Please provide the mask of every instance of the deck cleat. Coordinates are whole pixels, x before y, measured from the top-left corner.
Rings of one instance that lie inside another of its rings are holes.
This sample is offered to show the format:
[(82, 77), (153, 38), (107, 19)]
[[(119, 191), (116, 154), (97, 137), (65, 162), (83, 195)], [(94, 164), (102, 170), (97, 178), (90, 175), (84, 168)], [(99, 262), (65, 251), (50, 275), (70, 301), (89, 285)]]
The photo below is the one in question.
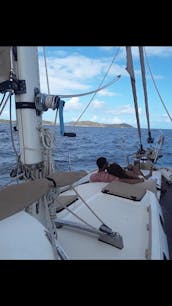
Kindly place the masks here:
[(121, 249), (124, 247), (123, 243), (123, 239), (121, 235), (117, 232), (113, 232), (108, 234), (104, 233), (101, 233), (99, 236), (98, 240), (102, 241), (113, 246), (118, 248)]
[(99, 230), (103, 232), (99, 234), (99, 236), (98, 240), (102, 241), (116, 247), (120, 249), (122, 249), (124, 245), (123, 244), (123, 239), (121, 235), (117, 232), (113, 232), (112, 229), (107, 226), (108, 225), (102, 224), (99, 229)]

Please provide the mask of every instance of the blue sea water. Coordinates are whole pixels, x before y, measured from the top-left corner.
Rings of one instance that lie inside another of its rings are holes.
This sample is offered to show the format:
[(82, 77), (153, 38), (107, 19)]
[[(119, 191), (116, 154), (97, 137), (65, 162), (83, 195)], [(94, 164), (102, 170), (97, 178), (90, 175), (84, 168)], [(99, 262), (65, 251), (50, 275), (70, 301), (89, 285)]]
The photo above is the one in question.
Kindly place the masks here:
[[(54, 132), (55, 136), (55, 145), (53, 151), (53, 156), (55, 167), (55, 169), (63, 170), (65, 171), (86, 170), (90, 171), (96, 168), (96, 159), (101, 156), (105, 156), (111, 162), (116, 162), (124, 166), (126, 165), (126, 161), (127, 155), (136, 152), (139, 146), (138, 130), (134, 128), (118, 128), (86, 127), (66, 127), (65, 132), (75, 132), (77, 137), (64, 137), (60, 136), (59, 129), (57, 126), (45, 126)], [(10, 128), (9, 124), (0, 124), (0, 186), (3, 186), (11, 181), (10, 172), (16, 164), (16, 157), (12, 145), (10, 133)], [(163, 130), (153, 129), (151, 132), (156, 142), (160, 135), (162, 134), (166, 137), (162, 149), (163, 157), (159, 159), (157, 166), (172, 167), (172, 130)], [(147, 130), (142, 128), (142, 143), (144, 148), (151, 146), (147, 142)], [(15, 145), (18, 152), (19, 152), (19, 148), (17, 132), (13, 131)]]

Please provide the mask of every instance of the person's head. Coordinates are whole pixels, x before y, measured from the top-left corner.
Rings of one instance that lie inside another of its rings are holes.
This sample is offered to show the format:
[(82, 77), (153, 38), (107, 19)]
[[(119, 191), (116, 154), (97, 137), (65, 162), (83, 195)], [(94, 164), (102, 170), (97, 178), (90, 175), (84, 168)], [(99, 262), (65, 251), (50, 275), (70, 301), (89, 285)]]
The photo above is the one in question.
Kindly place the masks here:
[(108, 165), (108, 162), (106, 158), (105, 157), (101, 157), (99, 158), (98, 158), (96, 162), (99, 169), (99, 170), (103, 170), (107, 169)]
[(107, 170), (109, 174), (113, 175), (120, 178), (129, 178), (129, 177), (125, 172), (125, 170), (118, 164), (114, 163), (110, 165)]

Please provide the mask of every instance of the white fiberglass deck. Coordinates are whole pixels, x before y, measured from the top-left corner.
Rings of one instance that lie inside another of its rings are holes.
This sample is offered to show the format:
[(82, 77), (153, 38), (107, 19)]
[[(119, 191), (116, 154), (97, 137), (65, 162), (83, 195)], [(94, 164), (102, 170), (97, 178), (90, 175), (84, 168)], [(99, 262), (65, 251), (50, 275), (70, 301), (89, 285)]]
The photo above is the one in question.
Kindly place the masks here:
[(38, 260), (51, 260), (55, 259), (52, 247), (45, 233), (45, 227), (37, 220), (25, 211), (22, 211), (0, 221), (0, 260), (31, 260), (29, 259)]
[[(143, 203), (145, 199), (140, 202), (136, 202), (126, 199), (104, 194), (100, 190), (107, 184), (103, 183), (87, 183), (89, 184), (84, 184), (77, 187), (77, 191), (81, 194), (83, 198), (87, 198), (87, 202), (90, 206), (103, 221), (107, 226), (111, 227), (114, 232), (119, 232), (123, 238), (124, 248), (120, 249), (100, 241), (99, 241), (95, 235), (78, 230), (63, 227), (58, 230), (58, 238), (62, 246), (68, 255), (70, 259), (146, 259), (146, 254), (151, 251), (151, 240), (150, 213), (147, 208)], [(91, 213), (85, 205), (81, 205), (79, 200), (69, 207), (76, 213), (90, 224), (98, 228), (101, 224), (99, 220)], [(80, 222), (68, 212), (64, 211), (58, 214), (59, 218), (76, 222)], [(149, 198), (150, 192), (147, 192), (144, 198), (147, 197), (147, 201), (149, 204)]]

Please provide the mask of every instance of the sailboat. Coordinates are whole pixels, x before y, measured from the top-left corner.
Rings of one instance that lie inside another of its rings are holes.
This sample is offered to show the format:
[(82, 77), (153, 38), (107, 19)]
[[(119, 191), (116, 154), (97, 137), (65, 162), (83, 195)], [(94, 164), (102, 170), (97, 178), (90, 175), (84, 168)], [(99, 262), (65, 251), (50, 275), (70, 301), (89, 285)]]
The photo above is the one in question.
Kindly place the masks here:
[[(0, 189), (0, 259), (32, 259), (63, 260), (98, 260), (133, 259), (137, 260), (158, 259), (169, 259), (169, 249), (164, 218), (160, 204), (162, 179), (168, 180), (170, 187), (171, 170), (164, 168), (159, 169), (154, 167), (154, 172), (157, 180), (156, 185), (151, 181), (131, 185), (126, 183), (118, 182), (107, 183), (90, 181), (90, 173), (83, 171), (58, 172), (54, 170), (52, 156), (53, 139), (47, 129), (42, 126), (42, 113), (50, 109), (62, 111), (64, 102), (60, 96), (41, 93), (38, 68), (38, 52), (36, 47), (0, 47), (0, 91), (3, 95), (1, 103), (2, 110), (7, 100), (15, 97), (16, 117), (16, 129), (18, 135), (20, 147), (20, 156), (16, 152), (18, 163), (13, 175), (16, 179), (16, 183)], [(163, 140), (161, 138), (159, 147), (149, 152), (143, 149), (141, 141), (139, 151), (127, 158), (138, 164), (146, 172), (151, 162), (155, 163), (158, 158)], [(127, 66), (130, 73), (132, 87), (135, 91), (133, 83), (134, 73), (132, 66)], [(131, 57), (130, 50), (128, 48), (128, 57)]]

